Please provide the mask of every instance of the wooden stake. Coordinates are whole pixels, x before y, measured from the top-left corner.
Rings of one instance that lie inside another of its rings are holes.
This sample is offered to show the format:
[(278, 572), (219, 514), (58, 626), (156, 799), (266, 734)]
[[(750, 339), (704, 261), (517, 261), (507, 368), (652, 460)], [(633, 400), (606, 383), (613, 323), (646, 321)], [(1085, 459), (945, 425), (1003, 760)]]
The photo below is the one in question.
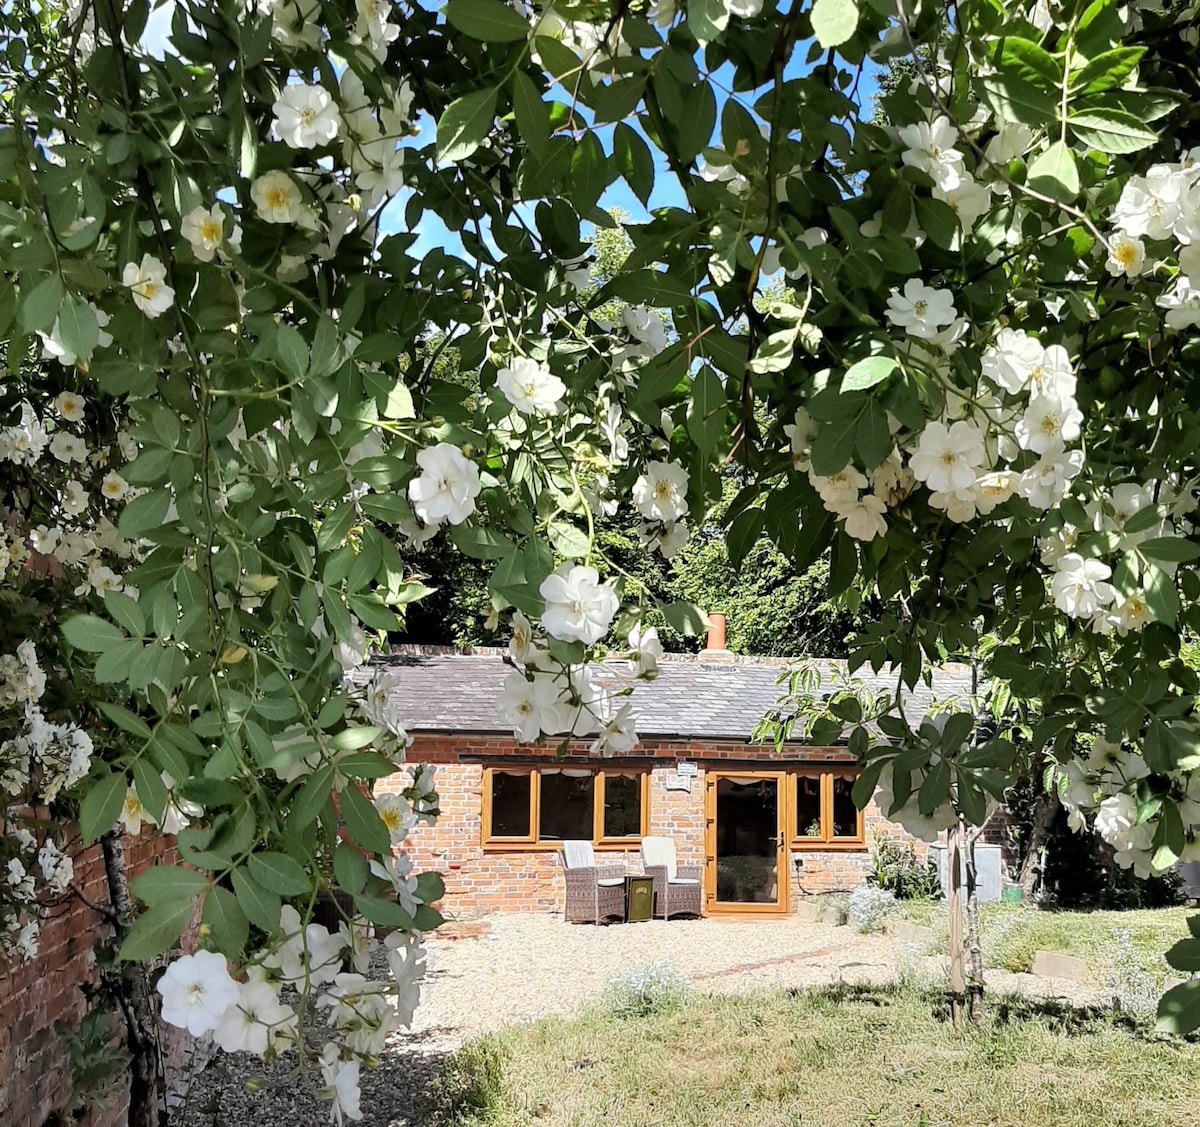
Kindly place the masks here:
[(963, 922), (961, 887), (961, 856), (962, 838), (960, 825), (957, 821), (948, 831), (947, 862), (949, 866), (948, 914), (949, 918), (950, 998), (953, 1027), (957, 1030), (963, 1029), (963, 1013), (965, 998), (965, 982), (962, 926)]

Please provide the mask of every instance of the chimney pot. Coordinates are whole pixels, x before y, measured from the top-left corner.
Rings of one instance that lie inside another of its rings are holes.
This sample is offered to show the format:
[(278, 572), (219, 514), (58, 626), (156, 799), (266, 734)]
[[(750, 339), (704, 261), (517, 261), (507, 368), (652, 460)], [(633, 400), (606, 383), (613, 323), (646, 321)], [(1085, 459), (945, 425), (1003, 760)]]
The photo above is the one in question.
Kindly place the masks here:
[(707, 613), (709, 625), (707, 636), (706, 652), (726, 652), (726, 616), (722, 613)]

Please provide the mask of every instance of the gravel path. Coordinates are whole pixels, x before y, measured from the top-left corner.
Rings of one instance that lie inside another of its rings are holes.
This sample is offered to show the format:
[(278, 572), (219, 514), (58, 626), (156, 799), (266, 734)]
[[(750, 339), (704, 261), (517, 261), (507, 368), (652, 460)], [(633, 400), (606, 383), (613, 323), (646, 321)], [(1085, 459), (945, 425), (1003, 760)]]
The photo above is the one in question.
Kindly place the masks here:
[[(569, 924), (542, 915), (498, 915), (459, 938), (430, 937), (423, 999), (411, 1030), (392, 1036), (379, 1069), (362, 1072), (365, 1127), (419, 1127), (428, 1103), (430, 1087), (447, 1056), (472, 1037), (544, 1016), (569, 1015), (604, 991), (612, 977), (633, 968), (665, 960), (700, 992), (727, 993), (760, 989), (816, 986), (842, 982), (886, 982), (903, 973), (938, 983), (946, 978), (946, 958), (928, 955), (924, 945), (790, 917), (745, 921), (717, 919), (659, 921), (603, 927)], [(219, 1055), (192, 1083), (189, 1115), (175, 1117), (174, 1127), (215, 1127), (219, 1124), (252, 1123), (266, 1127), (314, 1127), (327, 1121), (321, 1108), (283, 1068)], [(1079, 1003), (1101, 1000), (1101, 987), (989, 970), (986, 977), (989, 991), (1021, 993)], [(258, 1091), (247, 1092), (245, 1081), (259, 1084)]]

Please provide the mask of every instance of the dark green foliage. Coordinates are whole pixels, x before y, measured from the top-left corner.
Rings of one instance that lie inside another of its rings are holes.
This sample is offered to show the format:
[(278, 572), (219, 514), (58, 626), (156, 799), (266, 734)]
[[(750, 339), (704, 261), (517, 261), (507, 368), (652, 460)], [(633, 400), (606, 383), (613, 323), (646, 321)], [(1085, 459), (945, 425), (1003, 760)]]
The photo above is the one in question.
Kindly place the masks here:
[(911, 840), (898, 841), (873, 832), (870, 843), (870, 852), (873, 869), (867, 878), (871, 883), (886, 891), (890, 891), (899, 899), (940, 899), (942, 892), (937, 870), (931, 863), (916, 858), (915, 845)]

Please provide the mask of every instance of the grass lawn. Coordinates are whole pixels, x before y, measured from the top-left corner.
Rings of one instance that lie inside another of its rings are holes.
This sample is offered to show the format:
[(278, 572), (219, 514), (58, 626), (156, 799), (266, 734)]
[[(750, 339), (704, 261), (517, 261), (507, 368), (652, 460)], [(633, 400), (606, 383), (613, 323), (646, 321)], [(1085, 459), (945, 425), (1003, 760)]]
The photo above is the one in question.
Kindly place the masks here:
[(1162, 1038), (1102, 1016), (992, 1000), (986, 1029), (954, 1034), (941, 998), (912, 988), (845, 988), (805, 992), (773, 992), (727, 997), (696, 997), (669, 1012), (638, 1018), (621, 1018), (599, 1007), (575, 1020), (551, 1019), (505, 1031), (465, 1046), (444, 1074), (436, 1122), (444, 1127), (871, 1127), (1178, 1127), (1200, 1121), (1200, 1045)]
[[(1181, 907), (1124, 911), (1042, 911), (1026, 905), (997, 903), (981, 905), (981, 939), (986, 965), (1016, 972), (1029, 971), (1034, 951), (1042, 949), (1073, 955), (1086, 961), (1103, 982), (1122, 958), (1115, 930), (1128, 931), (1133, 962), (1154, 977), (1159, 986), (1169, 971), (1161, 955), (1176, 942), (1189, 936), (1186, 919), (1198, 910)], [(901, 906), (906, 918), (933, 928), (939, 953), (945, 946), (948, 925), (945, 903), (907, 901)]]

